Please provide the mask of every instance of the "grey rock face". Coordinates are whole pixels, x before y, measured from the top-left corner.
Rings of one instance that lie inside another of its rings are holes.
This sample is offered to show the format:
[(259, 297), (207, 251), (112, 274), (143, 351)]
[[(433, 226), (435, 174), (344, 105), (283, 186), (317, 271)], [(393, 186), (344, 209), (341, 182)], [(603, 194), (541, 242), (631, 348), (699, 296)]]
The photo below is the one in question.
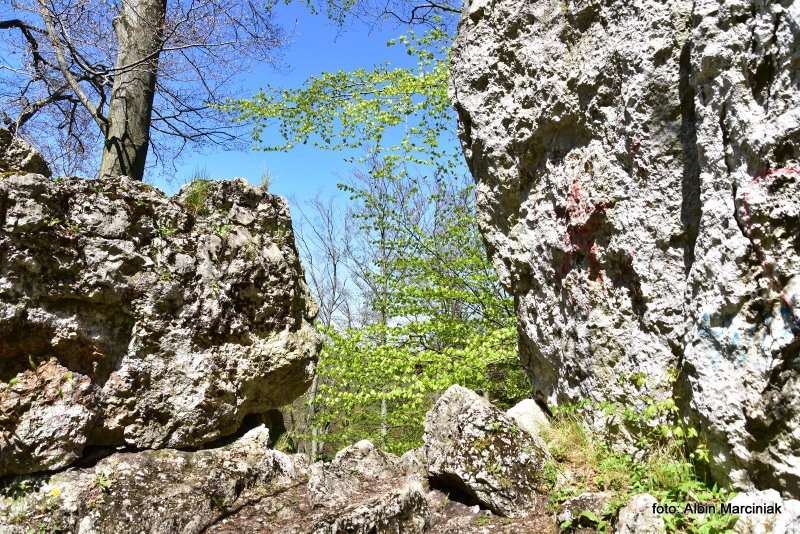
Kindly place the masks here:
[(545, 413), (533, 399), (524, 399), (508, 410), (506, 414), (514, 420), (518, 426), (533, 436), (537, 437), (541, 437), (542, 432), (551, 427), (549, 420)]
[(630, 501), (619, 511), (615, 532), (618, 534), (666, 534), (666, 527), (662, 518), (657, 514), (653, 512), (653, 505), (658, 502), (651, 494), (640, 494), (632, 497)]
[(800, 534), (800, 500), (784, 500), (776, 490), (765, 490), (740, 494), (730, 501), (731, 505), (742, 507), (780, 505), (781, 513), (745, 512), (739, 513), (739, 518), (734, 526), (736, 534)]
[(537, 492), (544, 487), (542, 470), (547, 453), (544, 444), (518, 427), (512, 419), (471, 390), (455, 385), (449, 388), (437, 401), (426, 416), (423, 450), (431, 485), (457, 489), (493, 512), (506, 516), (519, 516), (534, 504)]
[(406, 476), (399, 458), (375, 449), (369, 441), (362, 441), (339, 452), (333, 461), (328, 463), (319, 462), (311, 466), (307, 476), (291, 489), (263, 494), (261, 499), (231, 515), (205, 531), (213, 534), (250, 532), (335, 534), (344, 532), (356, 534), (383, 533), (419, 533), (427, 531), (431, 514), (427, 499), (424, 481), (416, 476)]
[(13, 482), (5, 487), (6, 496), (0, 499), (0, 531), (10, 534), (38, 531), (88, 534), (101, 533), (137, 534), (142, 533), (198, 533), (259, 494), (289, 488), (302, 473), (297, 470), (290, 456), (268, 449), (268, 432), (258, 427), (230, 446), (195, 452), (183, 452), (170, 449), (113, 455), (101, 461), (93, 468), (72, 469), (23, 487), (34, 490), (26, 492)]
[(0, 178), (0, 475), (60, 469), (77, 460), (87, 446), (126, 446), (138, 448), (195, 447), (234, 432), (247, 414), (262, 412), (293, 400), (307, 388), (313, 372), (319, 341), (310, 323), (316, 313), (307, 291), (295, 247), (287, 206), (283, 200), (239, 181), (212, 183), (186, 188), (172, 200), (151, 187), (123, 178), (94, 181), (71, 178), (54, 181), (29, 173)]
[(430, 512), (422, 479), (414, 475), (406, 476), (403, 465), (399, 458), (377, 449), (368, 441), (364, 440), (339, 452), (329, 464), (318, 463), (311, 466), (308, 484), (308, 499), (312, 506), (325, 507), (336, 520), (323, 526), (316, 527), (315, 532), (356, 532), (366, 534), (370, 532), (400, 532), (417, 533), (425, 531), (430, 519)]
[(51, 172), (49, 167), (39, 152), (28, 143), (19, 137), (14, 135), (6, 129), (0, 128), (0, 173), (32, 173), (41, 174), (45, 176), (50, 176)]
[(462, 143), (477, 185), (479, 224), (502, 280), (516, 298), (522, 360), (542, 400), (552, 404), (591, 400), (641, 408), (673, 396), (672, 375), (677, 372), (682, 392), (678, 398), (711, 450), (717, 477), (743, 487), (776, 487), (788, 495), (800, 495), (800, 373), (797, 362), (800, 345), (800, 136), (800, 98), (795, 61), (800, 50), (800, 1), (756, 3), (734, 0), (580, 2), (504, 0), (472, 0), (466, 6), (453, 52), (452, 93), (459, 113)]

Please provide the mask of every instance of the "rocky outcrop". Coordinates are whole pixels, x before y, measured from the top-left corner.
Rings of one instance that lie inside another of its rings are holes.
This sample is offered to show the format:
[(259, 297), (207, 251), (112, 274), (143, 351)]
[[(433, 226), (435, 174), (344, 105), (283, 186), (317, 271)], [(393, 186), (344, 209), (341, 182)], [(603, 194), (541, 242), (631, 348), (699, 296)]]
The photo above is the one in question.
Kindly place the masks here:
[[(505, 286), (515, 295), (522, 360), (542, 401), (552, 404), (586, 401), (643, 412), (644, 407), (675, 397), (710, 449), (715, 476), (743, 488), (778, 488), (786, 495), (800, 495), (800, 306), (800, 104), (796, 60), (800, 47), (800, 1), (758, 3), (708, 0), (606, 2), (578, 1), (471, 0), (466, 6), (453, 52), (452, 85), (466, 157), (477, 184), (479, 224)], [(598, 411), (596, 423), (625, 439), (626, 428), (617, 428)]]
[(470, 500), (503, 516), (520, 516), (535, 503), (537, 495), (544, 489), (543, 468), (547, 453), (543, 442), (524, 431), (508, 416), (471, 390), (455, 385), (445, 392), (426, 415), (423, 453), (432, 485), (451, 489), (463, 495), (463, 499)]
[(18, 136), (5, 129), (0, 128), (0, 175), (7, 175), (15, 173), (35, 173), (50, 177), (51, 171), (45, 160), (37, 150), (27, 142)]
[[(545, 508), (547, 497), (534, 493), (541, 476), (542, 445), (474, 392), (454, 385), (429, 413), (429, 421), (438, 421), (446, 431), (427, 435), (426, 446), (400, 458), (375, 448), (369, 441), (362, 441), (339, 452), (332, 461), (308, 465), (304, 456), (285, 454), (268, 448), (275, 439), (262, 424), (227, 445), (192, 452), (167, 449), (112, 454), (86, 467), (73, 467), (57, 474), (21, 475), (0, 480), (0, 533), (9, 534), (36, 532), (187, 534), (245, 532), (315, 534), (394, 532), (412, 533), (555, 532), (554, 518)], [(446, 438), (462, 441), (457, 447), (447, 445)]]
[(195, 448), (236, 431), (246, 416), (289, 403), (309, 386), (320, 341), (309, 323), (316, 313), (303, 280), (286, 201), (241, 182), (193, 182), (172, 199), (147, 185), (123, 177), (101, 180), (63, 179), (51, 180), (37, 174), (20, 174), (0, 178), (0, 476), (62, 469), (80, 458), (87, 447), (166, 448)]
[(411, 534), (424, 532), (429, 525), (430, 512), (424, 479), (406, 473), (397, 457), (378, 450), (367, 440), (340, 451), (330, 463), (318, 462), (311, 466), (308, 472), (291, 491), (273, 491), (254, 503), (219, 522), (204, 532), (219, 534), (225, 533), (258, 532), (333, 534), (340, 532), (363, 534), (374, 532), (407, 532)]
[(303, 461), (269, 449), (268, 432), (262, 427), (254, 429), (230, 446), (194, 452), (183, 452), (171, 449), (133, 453), (116, 454), (99, 462), (92, 468), (72, 469), (48, 478), (33, 479), (21, 477), (6, 484), (4, 498), (0, 500), (0, 531), (9, 534), (36, 532), (109, 533), (128, 534), (153, 533), (198, 533), (247, 503), (256, 501), (259, 495), (290, 489), (303, 474)]

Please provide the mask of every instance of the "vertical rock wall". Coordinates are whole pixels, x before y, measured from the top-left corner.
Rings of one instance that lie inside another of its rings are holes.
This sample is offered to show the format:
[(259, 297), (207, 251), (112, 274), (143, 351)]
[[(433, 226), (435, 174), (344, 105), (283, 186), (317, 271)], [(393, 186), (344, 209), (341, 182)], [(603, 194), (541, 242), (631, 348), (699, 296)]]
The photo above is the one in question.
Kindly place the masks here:
[(453, 52), (452, 85), (466, 157), (477, 183), (480, 226), (503, 282), (514, 295), (519, 322), (521, 358), (541, 398), (550, 403), (589, 401), (625, 405), (641, 412), (647, 406), (673, 397), (700, 429), (711, 450), (717, 476), (744, 486), (771, 486), (796, 496), (800, 490), (800, 203), (800, 2), (707, 1), (475, 0), (467, 3)]

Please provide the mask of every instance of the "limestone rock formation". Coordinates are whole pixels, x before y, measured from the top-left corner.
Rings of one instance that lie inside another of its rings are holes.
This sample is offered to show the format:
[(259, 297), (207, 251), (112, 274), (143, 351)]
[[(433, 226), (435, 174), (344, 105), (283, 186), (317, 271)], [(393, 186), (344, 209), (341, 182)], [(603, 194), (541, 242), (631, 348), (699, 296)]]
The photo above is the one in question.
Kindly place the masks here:
[(666, 534), (666, 527), (663, 519), (653, 511), (653, 505), (658, 502), (651, 494), (640, 494), (632, 497), (628, 503), (619, 511), (615, 532), (618, 534)]
[(246, 416), (283, 405), (301, 394), (311, 381), (319, 340), (310, 323), (316, 312), (304, 282), (285, 201), (242, 182), (195, 182), (170, 199), (152, 187), (123, 177), (103, 180), (49, 179), (34, 173), (0, 178), (0, 476), (60, 469), (80, 458), (86, 447), (173, 448), (196, 447), (236, 431)]
[(0, 128), (0, 174), (23, 173), (35, 173), (50, 177), (51, 171), (45, 160), (38, 151), (27, 142), (18, 136), (5, 129)]
[(780, 513), (766, 513), (758, 511), (738, 513), (739, 518), (734, 526), (734, 531), (738, 534), (795, 534), (800, 532), (800, 500), (784, 500), (776, 490), (766, 490), (739, 494), (730, 501), (731, 505), (741, 507), (744, 511), (749, 506), (759, 506), (766, 507), (778, 505), (781, 509)]
[[(191, 452), (168, 449), (117, 453), (85, 460), (90, 466), (73, 467), (56, 474), (19, 475), (0, 480), (0, 534), (38, 532), (184, 534), (237, 534), (243, 532), (287, 534), (384, 533), (477, 533), (556, 532), (554, 517), (544, 509), (548, 497), (536, 494), (532, 487), (539, 483), (542, 454), (538, 441), (514, 425), (514, 421), (473, 392), (454, 385), (430, 413), (429, 421), (439, 421), (445, 430), (428, 436), (427, 445), (400, 458), (376, 449), (369, 441), (362, 441), (339, 452), (332, 461), (309, 465), (302, 455), (288, 455), (268, 448), (274, 438), (263, 424), (226, 445)], [(446, 439), (460, 440), (459, 447), (447, 447)], [(491, 513), (491, 508), (511, 518)], [(431, 480), (441, 489), (430, 488)]]
[(114, 533), (122, 534), (161, 533), (193, 533), (200, 532), (245, 503), (255, 500), (259, 494), (290, 488), (302, 472), (290, 456), (268, 449), (268, 432), (262, 427), (253, 430), (230, 446), (194, 452), (183, 452), (171, 449), (116, 454), (99, 462), (92, 468), (72, 469), (48, 478), (31, 479), (22, 477), (6, 486), (6, 498), (0, 498), (0, 532), (7, 534), (21, 534), (29, 532)]
[[(674, 397), (701, 433), (701, 440), (709, 446), (716, 477), (744, 488), (777, 488), (786, 495), (800, 495), (800, 245), (800, 95), (797, 62), (800, 46), (800, 0), (758, 3), (739, 0), (527, 1), (523, 0), (467, 1), (453, 52), (452, 87), (466, 156), (477, 183), (479, 222), (496, 267), (517, 304), (521, 357), (542, 400), (550, 404), (584, 401), (629, 407), (641, 413), (646, 406)], [(596, 423), (625, 439), (626, 429), (598, 413)]]
[(544, 487), (542, 470), (547, 454), (544, 443), (518, 427), (512, 419), (471, 390), (455, 385), (445, 392), (426, 415), (423, 453), (432, 485), (455, 489), (490, 510), (504, 516), (518, 516), (535, 503), (536, 496)]

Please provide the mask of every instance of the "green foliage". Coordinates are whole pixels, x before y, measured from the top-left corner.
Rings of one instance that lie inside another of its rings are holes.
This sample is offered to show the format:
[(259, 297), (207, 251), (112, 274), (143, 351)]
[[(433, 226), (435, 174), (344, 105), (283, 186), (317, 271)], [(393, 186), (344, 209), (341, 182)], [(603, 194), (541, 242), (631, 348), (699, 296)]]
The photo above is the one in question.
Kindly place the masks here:
[[(423, 417), (438, 393), (455, 383), (488, 391), (499, 397), (520, 397), (527, 393), (519, 383), (525, 381), (521, 373), (498, 383), (492, 380), (493, 367), (499, 362), (516, 361), (516, 334), (513, 328), (490, 330), (485, 335), (475, 332), (462, 342), (451, 340), (440, 349), (434, 350), (415, 343), (409, 343), (407, 337), (411, 331), (421, 329), (419, 323), (395, 327), (376, 325), (339, 332), (333, 330), (321, 356), (318, 371), (323, 380), (317, 400), (317, 424), (321, 427), (331, 426), (337, 430), (328, 433), (325, 439), (335, 450), (359, 439), (368, 438), (392, 452), (400, 453), (421, 445)], [(387, 402), (386, 419), (381, 416), (381, 401)], [(431, 330), (443, 331), (443, 325), (429, 325)], [(456, 328), (447, 333), (454, 334), (460, 329)]]
[[(448, 172), (454, 168), (453, 156), (460, 157), (455, 143), (453, 111), (447, 93), (448, 70), (446, 53), (452, 38), (443, 28), (434, 28), (421, 37), (412, 32), (389, 42), (389, 46), (404, 45), (409, 55), (417, 58), (417, 68), (395, 68), (388, 65), (379, 65), (369, 69), (329, 72), (310, 78), (301, 88), (293, 90), (269, 87), (252, 98), (230, 101), (224, 108), (240, 121), (254, 124), (253, 138), (258, 148), (269, 151), (286, 150), (310, 142), (321, 148), (332, 150), (360, 149), (372, 153), (379, 152), (393, 168), (401, 161)], [(277, 131), (281, 137), (267, 139), (264, 132)]]
[(221, 238), (225, 238), (230, 232), (231, 228), (231, 224), (221, 224), (214, 227), (214, 233)]
[[(309, 142), (321, 148), (363, 154), (353, 160), (369, 166), (361, 181), (340, 185), (353, 202), (352, 223), (363, 238), (364, 250), (358, 261), (365, 292), (367, 320), (353, 328), (329, 328), (318, 368), (319, 392), (313, 401), (314, 423), (331, 451), (365, 437), (390, 451), (401, 452), (421, 444), (423, 416), (438, 394), (454, 383), (485, 391), (499, 404), (509, 404), (529, 395), (529, 385), (518, 364), (512, 301), (500, 286), (477, 230), (472, 185), (466, 185), (466, 171), (455, 134), (455, 116), (447, 94), (448, 66), (447, 52), (453, 36), (436, 23), (424, 36), (411, 32), (391, 42), (388, 46), (404, 46), (408, 54), (416, 59), (416, 67), (402, 69), (382, 64), (369, 69), (323, 73), (294, 90), (270, 87), (250, 99), (229, 102), (226, 109), (242, 121), (254, 123), (254, 142), (263, 151), (286, 150)], [(267, 133), (277, 132), (280, 137), (268, 137)]]
[[(680, 513), (662, 515), (668, 531), (701, 534), (728, 534), (737, 518), (731, 515), (682, 513), (687, 503), (720, 504), (729, 500), (735, 495), (703, 478), (704, 466), (693, 452), (702, 447), (698, 444), (693, 447), (681, 440), (650, 442), (646, 458), (642, 459), (614, 450), (590, 432), (578, 414), (586, 407), (563, 407), (545, 435), (553, 457), (545, 467), (545, 478), (551, 484), (550, 497), (553, 507), (571, 497), (586, 491), (612, 491), (616, 496), (602, 517), (592, 518), (586, 517), (561, 526), (566, 531), (590, 524), (602, 532), (609, 521), (633, 495), (646, 492), (652, 494), (663, 505), (674, 504)], [(570, 474), (569, 483), (564, 483), (560, 479), (565, 472)], [(651, 411), (647, 414), (656, 419), (659, 414)], [(663, 423), (655, 423), (655, 429)]]
[(184, 201), (185, 205), (190, 212), (196, 215), (202, 215), (207, 213), (208, 211), (205, 206), (211, 185), (210, 179), (197, 179), (193, 180), (188, 187), (186, 194), (184, 196)]
[(103, 471), (101, 471), (96, 474), (95, 481), (95, 486), (96, 486), (103, 491), (109, 491), (113, 485), (113, 481), (107, 473)]
[(157, 232), (159, 236), (166, 238), (167, 237), (171, 237), (177, 234), (179, 228), (167, 226), (162, 226), (157, 228)]

